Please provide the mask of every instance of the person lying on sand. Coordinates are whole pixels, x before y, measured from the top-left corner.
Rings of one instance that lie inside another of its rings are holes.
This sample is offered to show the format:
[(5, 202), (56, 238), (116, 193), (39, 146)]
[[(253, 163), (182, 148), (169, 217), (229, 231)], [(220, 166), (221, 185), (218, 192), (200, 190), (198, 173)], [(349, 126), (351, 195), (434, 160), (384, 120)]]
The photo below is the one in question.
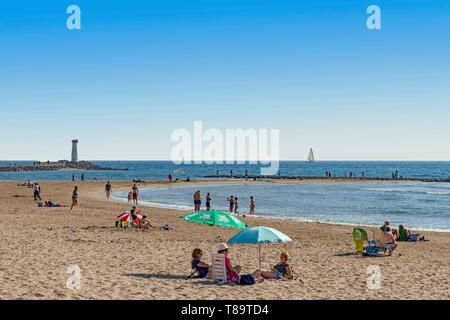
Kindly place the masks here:
[(192, 253), (192, 259), (191, 263), (192, 269), (196, 270), (198, 274), (195, 278), (203, 278), (212, 279), (212, 274), (211, 265), (201, 260), (203, 253), (203, 251), (199, 248), (195, 248)]
[(398, 232), (399, 230), (399, 237), (398, 241), (426, 241), (424, 235), (421, 235), (417, 233), (413, 233), (408, 229), (406, 229), (403, 225), (399, 225)]
[(61, 207), (63, 206), (59, 204), (51, 201), (52, 200), (47, 200), (49, 201), (45, 201), (44, 207), (48, 207), (53, 208), (57, 207)]
[(393, 251), (397, 248), (398, 245), (394, 236), (392, 233), (390, 226), (386, 226), (384, 231), (380, 238), (381, 239), (376, 240), (376, 244), (380, 247), (386, 249), (386, 254), (391, 255)]
[(291, 269), (288, 263), (289, 256), (287, 252), (282, 252), (280, 256), (280, 262), (273, 267), (271, 271), (261, 271), (261, 275), (263, 278), (270, 279), (285, 280), (289, 280), (293, 278), (293, 274)]

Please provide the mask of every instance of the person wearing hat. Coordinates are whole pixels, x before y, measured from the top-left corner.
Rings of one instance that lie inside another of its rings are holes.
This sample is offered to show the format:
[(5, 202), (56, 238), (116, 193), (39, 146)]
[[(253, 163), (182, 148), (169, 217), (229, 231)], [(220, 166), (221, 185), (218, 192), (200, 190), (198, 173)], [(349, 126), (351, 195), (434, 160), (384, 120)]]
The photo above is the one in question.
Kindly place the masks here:
[(227, 281), (233, 283), (238, 283), (239, 281), (239, 274), (240, 270), (239, 266), (235, 267), (231, 264), (230, 258), (228, 257), (229, 251), (229, 249), (226, 243), (220, 243), (218, 247), (218, 252), (219, 254), (223, 254), (225, 257), (225, 262), (227, 277)]

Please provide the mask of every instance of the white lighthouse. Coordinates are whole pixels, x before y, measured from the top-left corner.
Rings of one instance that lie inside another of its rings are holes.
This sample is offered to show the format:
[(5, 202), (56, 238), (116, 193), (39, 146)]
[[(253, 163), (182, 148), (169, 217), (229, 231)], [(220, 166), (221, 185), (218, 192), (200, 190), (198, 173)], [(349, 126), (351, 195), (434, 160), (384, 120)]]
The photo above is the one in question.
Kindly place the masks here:
[(77, 147), (78, 141), (79, 140), (75, 139), (73, 140), (72, 141), (72, 149), (71, 158), (71, 162), (76, 163), (78, 162), (78, 152)]

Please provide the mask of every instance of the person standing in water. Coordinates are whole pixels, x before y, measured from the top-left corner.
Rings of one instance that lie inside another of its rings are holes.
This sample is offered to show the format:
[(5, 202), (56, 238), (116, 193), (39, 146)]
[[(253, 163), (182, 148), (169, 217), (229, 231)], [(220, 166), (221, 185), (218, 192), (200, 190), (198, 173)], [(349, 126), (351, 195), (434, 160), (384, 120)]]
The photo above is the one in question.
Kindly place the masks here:
[(76, 181), (75, 180), (75, 176), (73, 172), (72, 177), (72, 182)]
[(239, 215), (238, 210), (238, 199), (236, 196), (234, 199), (234, 213), (237, 215)]
[(131, 189), (132, 191), (132, 201), (135, 206), (139, 205), (138, 204), (138, 200), (139, 190), (135, 183)]
[(81, 181), (84, 182), (84, 173), (82, 173), (81, 177)]
[(107, 199), (109, 199), (111, 194), (112, 188), (111, 183), (110, 185), (110, 181), (108, 181), (105, 187), (105, 191)]
[(250, 214), (253, 215), (255, 214), (255, 204), (254, 197), (252, 196), (250, 196)]
[(229, 201), (229, 212), (232, 213), (234, 212), (234, 197), (232, 194), (229, 198), (227, 198), (228, 203)]
[(211, 210), (211, 198), (210, 193), (207, 193), (206, 200), (206, 210), (209, 211)]
[(199, 212), (201, 208), (201, 195), (199, 190), (198, 190), (194, 193), (193, 197), (194, 203), (194, 210), (195, 212)]
[(75, 186), (72, 194), (72, 204), (70, 210), (72, 210), (74, 206), (78, 205), (78, 188), (79, 187)]

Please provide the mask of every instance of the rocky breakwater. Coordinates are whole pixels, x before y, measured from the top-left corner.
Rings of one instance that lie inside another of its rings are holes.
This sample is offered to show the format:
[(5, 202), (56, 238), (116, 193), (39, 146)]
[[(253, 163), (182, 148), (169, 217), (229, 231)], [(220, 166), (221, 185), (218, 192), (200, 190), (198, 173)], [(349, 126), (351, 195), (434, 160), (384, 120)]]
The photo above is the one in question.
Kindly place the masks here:
[(81, 161), (74, 163), (67, 161), (60, 161), (55, 163), (45, 162), (39, 162), (32, 165), (20, 165), (0, 166), (0, 172), (11, 172), (34, 171), (47, 171), (70, 170), (129, 170), (127, 169), (122, 169), (112, 168), (100, 166), (90, 162), (85, 161)]

